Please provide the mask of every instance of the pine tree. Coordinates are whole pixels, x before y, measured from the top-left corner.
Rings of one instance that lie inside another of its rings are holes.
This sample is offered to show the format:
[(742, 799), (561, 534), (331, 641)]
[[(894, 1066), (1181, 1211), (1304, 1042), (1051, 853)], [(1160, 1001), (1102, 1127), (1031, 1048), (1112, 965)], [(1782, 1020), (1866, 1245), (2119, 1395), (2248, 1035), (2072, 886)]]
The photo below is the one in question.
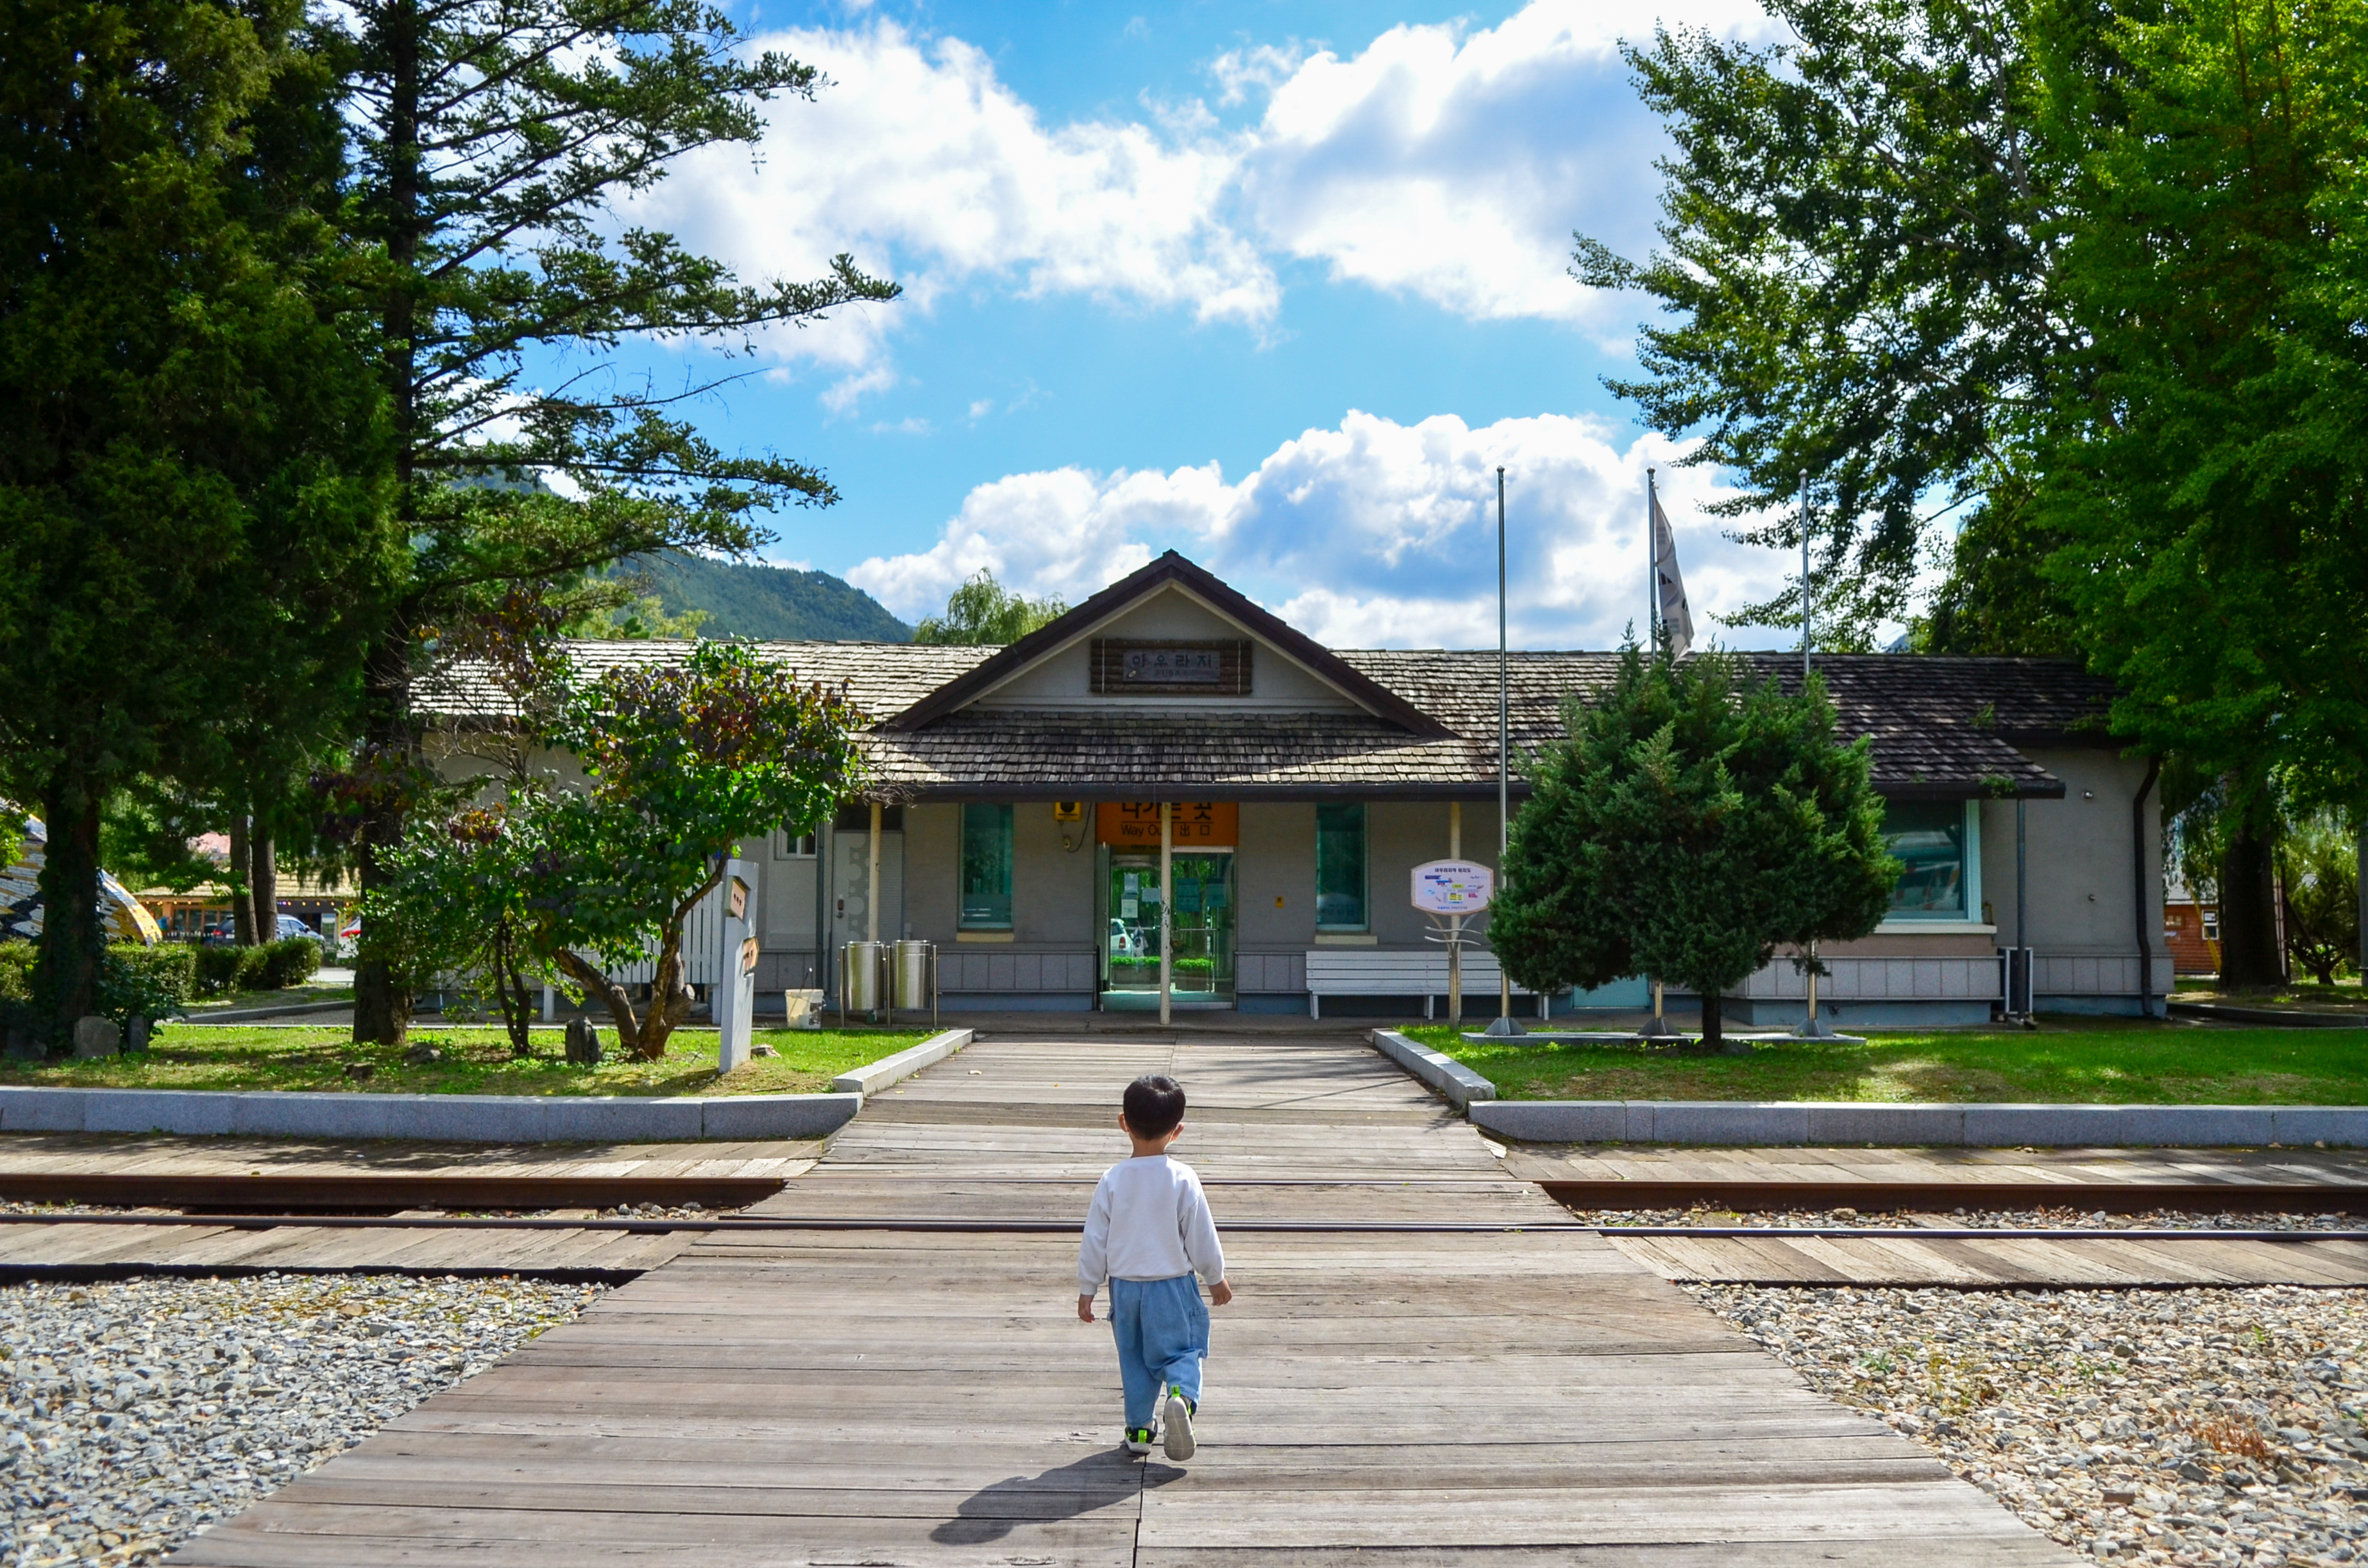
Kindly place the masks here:
[(136, 775), (200, 772), (221, 736), (281, 704), (335, 707), (377, 627), (392, 555), (376, 486), (384, 402), (369, 359), (335, 323), (351, 257), (333, 230), (339, 138), (332, 85), (303, 36), (299, 7), (275, 0), (9, 0), (0, 56), (0, 790), (38, 804), (49, 832), (38, 1002), (53, 1040), (94, 1006), (103, 954), (97, 908), (101, 822), (110, 796)]
[(1870, 743), (1839, 744), (1820, 680), (1788, 694), (1770, 680), (1748, 681), (1733, 660), (1714, 653), (1674, 660), (1629, 646), (1609, 689), (1568, 702), (1565, 738), (1533, 759), (1534, 795), (1515, 821), (1489, 939), (1509, 972), (1526, 987), (1543, 993), (1648, 974), (1700, 994), (1706, 1044), (1721, 1040), (1719, 997), (1770, 961), (1777, 947), (1864, 937), (1883, 919), (1899, 867), (1884, 846), (1881, 803), (1870, 783)]
[[(345, 790), (365, 891), (383, 881), (380, 856), (402, 839), (407, 805), (427, 779), (412, 691), (429, 660), (466, 641), (455, 629), (483, 612), (556, 626), (589, 608), (583, 595), (621, 592), (602, 568), (622, 558), (680, 547), (744, 553), (768, 538), (760, 518), (783, 504), (827, 505), (837, 494), (822, 473), (788, 459), (723, 455), (677, 412), (688, 396), (616, 383), (588, 372), (541, 386), (529, 369), (534, 356), (609, 352), (626, 341), (700, 339), (745, 347), (757, 330), (812, 321), (838, 305), (893, 300), (898, 290), (840, 256), (820, 279), (748, 284), (660, 232), (612, 228), (619, 200), (654, 186), (683, 154), (721, 142), (754, 142), (763, 128), (757, 106), (776, 96), (811, 97), (823, 84), (815, 69), (773, 52), (749, 55), (722, 9), (691, 0), (365, 0), (352, 7), (351, 96), (359, 138), (359, 226), (385, 258), (374, 308), (395, 433), (395, 506), (412, 545), (400, 603), (370, 664), (363, 748)], [(357, 981), (356, 1039), (399, 1040), (410, 1006), (367, 929)]]

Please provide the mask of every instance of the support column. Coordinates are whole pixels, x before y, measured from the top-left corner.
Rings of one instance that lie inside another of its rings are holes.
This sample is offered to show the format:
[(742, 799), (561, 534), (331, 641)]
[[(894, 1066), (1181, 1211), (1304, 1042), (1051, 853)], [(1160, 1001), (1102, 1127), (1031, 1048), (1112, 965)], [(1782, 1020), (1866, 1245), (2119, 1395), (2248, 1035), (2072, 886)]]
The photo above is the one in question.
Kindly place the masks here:
[(867, 895), (867, 940), (876, 944), (879, 940), (879, 920), (883, 818), (883, 806), (879, 801), (870, 802), (869, 825), (869, 873)]
[[(1459, 1030), (1463, 1020), (1463, 1002), (1460, 938), (1463, 917), (1460, 915), (1450, 915), (1449, 964), (1449, 1014), (1451, 1026)], [(1450, 859), (1461, 860), (1462, 812), (1460, 801), (1451, 801), (1450, 805)]]
[(1160, 803), (1160, 1020), (1163, 1026), (1171, 1023), (1172, 975), (1172, 805), (1163, 800)]

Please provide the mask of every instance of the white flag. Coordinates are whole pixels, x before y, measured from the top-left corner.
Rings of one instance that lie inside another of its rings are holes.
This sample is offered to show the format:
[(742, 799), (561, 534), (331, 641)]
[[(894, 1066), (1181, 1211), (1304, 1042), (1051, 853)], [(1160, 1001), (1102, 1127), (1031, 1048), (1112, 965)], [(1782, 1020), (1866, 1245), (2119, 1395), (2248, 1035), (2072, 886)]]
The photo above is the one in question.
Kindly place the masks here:
[(1651, 499), (1651, 525), (1654, 531), (1653, 549), (1656, 577), (1656, 586), (1660, 629), (1673, 656), (1682, 656), (1690, 650), (1693, 628), (1684, 586), (1675, 554), (1673, 531), (1655, 492)]

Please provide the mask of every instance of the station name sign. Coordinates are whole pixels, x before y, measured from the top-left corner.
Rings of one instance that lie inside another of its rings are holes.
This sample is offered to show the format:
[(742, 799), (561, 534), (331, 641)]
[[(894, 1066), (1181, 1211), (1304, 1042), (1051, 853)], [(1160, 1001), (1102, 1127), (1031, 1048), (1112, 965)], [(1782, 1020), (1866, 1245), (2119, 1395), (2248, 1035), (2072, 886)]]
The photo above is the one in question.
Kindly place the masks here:
[[(1237, 842), (1238, 804), (1228, 802), (1176, 802), (1172, 807), (1171, 843), (1175, 848), (1231, 847)], [(1102, 802), (1096, 806), (1096, 842), (1120, 847), (1156, 849), (1160, 843), (1159, 806), (1155, 802)]]
[(1091, 646), (1092, 691), (1104, 696), (1133, 694), (1191, 697), (1249, 695), (1251, 687), (1251, 644), (1246, 640), (1142, 640), (1111, 638), (1095, 640)]

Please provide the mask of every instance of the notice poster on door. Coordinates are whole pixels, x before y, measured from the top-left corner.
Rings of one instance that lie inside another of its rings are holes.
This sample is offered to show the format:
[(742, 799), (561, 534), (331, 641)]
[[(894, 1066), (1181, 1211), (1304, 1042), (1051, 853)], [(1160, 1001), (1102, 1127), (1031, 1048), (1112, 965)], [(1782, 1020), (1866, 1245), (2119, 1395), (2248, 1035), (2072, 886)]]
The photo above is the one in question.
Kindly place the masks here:
[[(1235, 802), (1179, 802), (1173, 805), (1172, 844), (1178, 850), (1235, 846), (1237, 841), (1238, 804)], [(1124, 848), (1156, 850), (1160, 845), (1159, 805), (1150, 802), (1103, 802), (1096, 807), (1096, 836), (1099, 843)]]

